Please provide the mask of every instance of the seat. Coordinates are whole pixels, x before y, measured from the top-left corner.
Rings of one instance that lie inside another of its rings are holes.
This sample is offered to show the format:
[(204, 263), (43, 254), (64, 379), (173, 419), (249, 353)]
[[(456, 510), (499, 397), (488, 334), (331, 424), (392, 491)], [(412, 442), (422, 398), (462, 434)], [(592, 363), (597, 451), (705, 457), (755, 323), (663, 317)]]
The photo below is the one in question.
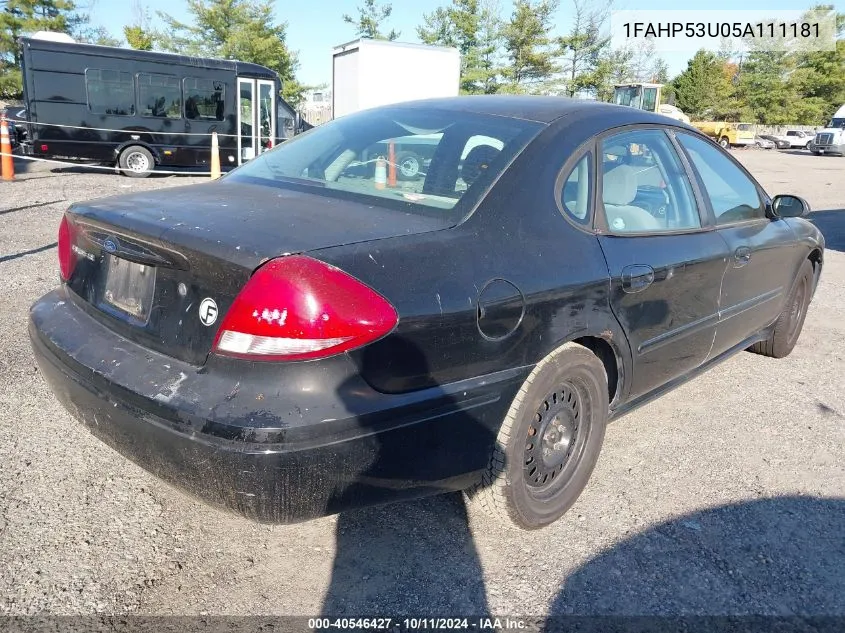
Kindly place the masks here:
[(463, 162), (461, 169), (461, 177), (469, 188), (476, 179), (480, 175), (486, 170), (499, 153), (499, 150), (490, 145), (478, 145), (469, 152)]
[(662, 229), (660, 222), (644, 209), (630, 204), (637, 196), (637, 183), (636, 172), (632, 167), (622, 164), (603, 174), (603, 201), (609, 228), (614, 232), (636, 232)]

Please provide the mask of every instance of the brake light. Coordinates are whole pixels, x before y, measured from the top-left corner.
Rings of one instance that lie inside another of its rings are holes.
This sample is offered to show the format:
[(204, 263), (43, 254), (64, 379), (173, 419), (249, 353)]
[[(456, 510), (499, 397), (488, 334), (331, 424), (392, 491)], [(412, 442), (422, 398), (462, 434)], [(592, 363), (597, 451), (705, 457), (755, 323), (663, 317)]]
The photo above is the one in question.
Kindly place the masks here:
[(270, 261), (256, 271), (238, 295), (223, 320), (214, 345), (215, 353), (254, 360), (303, 360), (327, 357), (363, 346), (388, 334), (398, 322), (398, 316), (392, 305), (384, 298), (366, 285), (339, 269), (306, 256), (287, 256)]
[(77, 261), (77, 254), (73, 251), (74, 235), (74, 229), (66, 214), (62, 219), (59, 229), (58, 236), (58, 254), (60, 274), (63, 281), (69, 280), (75, 268)]

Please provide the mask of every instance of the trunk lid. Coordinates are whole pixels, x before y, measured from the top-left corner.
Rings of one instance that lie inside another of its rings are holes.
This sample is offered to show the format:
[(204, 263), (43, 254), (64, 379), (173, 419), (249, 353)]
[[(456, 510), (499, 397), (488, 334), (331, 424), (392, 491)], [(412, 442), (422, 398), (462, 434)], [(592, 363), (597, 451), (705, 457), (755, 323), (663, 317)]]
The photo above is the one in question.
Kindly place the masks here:
[(442, 229), (448, 226), (438, 219), (319, 195), (266, 186), (222, 181), (112, 197), (73, 205), (67, 213), (73, 225), (72, 237), (77, 264), (67, 286), (80, 297), (82, 305), (106, 326), (156, 351), (198, 365), (204, 362), (228, 308), (256, 268), (269, 259), (286, 254), (307, 252), (335, 246)]

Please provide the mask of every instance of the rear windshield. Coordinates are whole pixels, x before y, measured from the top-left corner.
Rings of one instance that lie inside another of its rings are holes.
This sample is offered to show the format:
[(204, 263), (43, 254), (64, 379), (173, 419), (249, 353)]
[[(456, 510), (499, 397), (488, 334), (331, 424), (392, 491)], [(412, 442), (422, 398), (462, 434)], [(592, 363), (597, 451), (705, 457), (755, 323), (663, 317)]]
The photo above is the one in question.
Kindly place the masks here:
[(271, 186), (300, 189), (340, 198), (375, 203), (404, 211), (437, 216), (452, 222), (460, 221), (511, 161), (542, 128), (542, 124), (516, 119), (460, 112), (396, 107), (359, 112), (327, 123), (285, 142), (230, 173), (226, 178)]

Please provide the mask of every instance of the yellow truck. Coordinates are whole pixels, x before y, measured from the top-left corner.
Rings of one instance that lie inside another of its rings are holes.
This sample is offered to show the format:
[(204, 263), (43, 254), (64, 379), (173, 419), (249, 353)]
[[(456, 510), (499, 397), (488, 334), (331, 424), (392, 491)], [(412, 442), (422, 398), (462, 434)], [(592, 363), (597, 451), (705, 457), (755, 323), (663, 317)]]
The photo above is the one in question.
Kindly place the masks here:
[(723, 148), (742, 146), (747, 146), (755, 144), (755, 138), (754, 125), (747, 123), (719, 122), (706, 121), (708, 122), (692, 122), (692, 125), (705, 134), (716, 140)]

